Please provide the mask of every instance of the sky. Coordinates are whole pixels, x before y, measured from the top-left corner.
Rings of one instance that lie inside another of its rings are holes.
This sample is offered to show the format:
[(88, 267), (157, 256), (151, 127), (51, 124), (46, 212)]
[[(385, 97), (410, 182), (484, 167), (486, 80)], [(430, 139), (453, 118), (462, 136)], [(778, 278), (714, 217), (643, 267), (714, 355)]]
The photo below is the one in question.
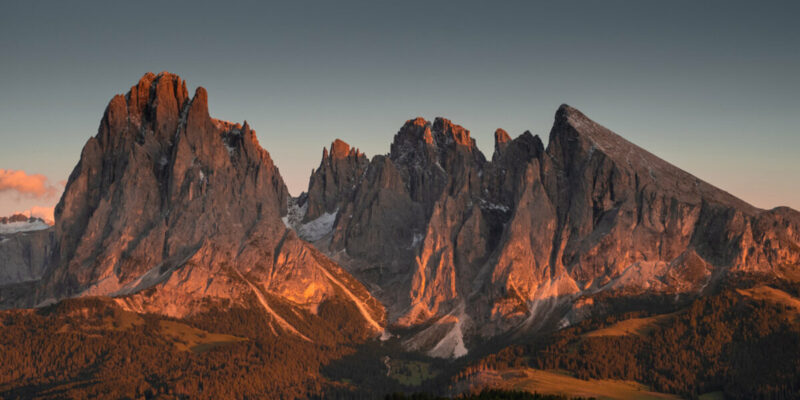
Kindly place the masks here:
[(515, 137), (528, 129), (546, 140), (558, 105), (568, 103), (618, 134), (693, 174), (763, 209), (783, 205), (800, 209), (800, 29), (800, 2), (676, 1), (491, 1), (235, 2), (69, 1), (4, 1), (0, 15), (0, 216), (30, 209), (40, 215), (55, 205), (87, 139), (95, 134), (107, 103), (116, 93), (125, 93), (146, 71), (177, 73), (188, 82), (190, 94), (198, 85), (208, 89), (210, 113), (216, 118), (251, 124), (260, 142), (271, 154), (293, 195), (305, 190), (311, 170), (319, 164), (322, 148), (338, 137), (370, 155), (387, 153), (393, 136), (407, 119), (445, 117), (469, 129), (483, 152), (491, 157), (494, 129), (502, 127)]

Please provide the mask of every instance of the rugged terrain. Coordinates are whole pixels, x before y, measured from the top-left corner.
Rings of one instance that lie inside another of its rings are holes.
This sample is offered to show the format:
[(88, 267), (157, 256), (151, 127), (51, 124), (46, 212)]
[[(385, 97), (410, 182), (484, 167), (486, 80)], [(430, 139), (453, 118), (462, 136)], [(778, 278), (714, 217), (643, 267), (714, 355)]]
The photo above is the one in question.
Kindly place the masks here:
[(272, 329), (308, 339), (308, 335), (292, 325), (272, 305), (273, 297), (314, 314), (321, 303), (335, 298), (354, 303), (361, 312), (362, 322), (378, 333), (382, 330), (383, 310), (362, 285), (285, 227), (280, 217), (286, 213), (287, 191), (278, 170), (246, 122), (242, 126), (209, 117), (206, 90), (200, 87), (191, 98), (181, 77), (167, 73), (145, 75), (127, 94), (114, 96), (104, 113), (97, 135), (89, 139), (56, 207), (51, 250), (43, 275), (39, 264), (32, 265), (30, 276), (42, 276), (32, 295), (10, 299), (13, 305), (41, 306), (73, 296), (109, 296), (129, 310), (182, 318), (218, 307), (256, 303), (272, 318)]
[[(287, 397), (375, 395), (376, 391), (423, 389), (454, 394), (493, 383), (482, 378), (515, 374), (539, 381), (573, 381), (540, 369), (577, 371), (579, 378), (627, 380), (621, 388), (638, 388), (652, 362), (647, 345), (678, 352), (677, 344), (648, 340), (653, 329), (680, 336), (670, 324), (704, 315), (695, 308), (718, 302), (725, 313), (713, 315), (725, 329), (691, 331), (694, 337), (721, 345), (702, 355), (720, 369), (700, 380), (679, 385), (675, 374), (696, 370), (673, 365), (647, 383), (669, 393), (723, 390), (745, 397), (755, 393), (781, 393), (792, 388), (780, 374), (772, 386), (731, 386), (723, 380), (740, 377), (741, 365), (725, 362), (770, 349), (761, 342), (721, 334), (744, 335), (747, 327), (735, 319), (737, 310), (781, 321), (758, 335), (786, 342), (796, 334), (797, 318), (785, 310), (796, 306), (800, 263), (800, 212), (786, 208), (760, 210), (641, 149), (565, 104), (558, 108), (547, 144), (528, 131), (513, 139), (502, 128), (494, 132), (495, 148), (489, 160), (477, 147), (468, 130), (444, 118), (408, 120), (395, 135), (387, 154), (370, 157), (338, 139), (326, 148), (304, 194), (291, 198), (278, 169), (249, 126), (211, 118), (205, 89), (199, 87), (191, 97), (182, 78), (166, 73), (144, 75), (129, 91), (110, 100), (96, 135), (88, 140), (56, 208), (53, 228), (31, 220), (0, 220), (0, 307), (0, 352), (17, 368), (0, 378), (0, 396), (182, 396), (215, 397), (227, 391), (225, 382), (205, 386), (196, 378), (171, 372), (189, 368), (196, 374), (237, 384), (236, 397), (270, 394)], [(608, 341), (609, 332), (642, 335), (629, 370), (612, 370), (588, 343)], [(576, 364), (571, 350), (579, 348), (592, 364)], [(166, 346), (162, 361), (138, 355), (154, 355)], [(509, 356), (517, 357), (501, 365), (488, 361)]]
[(307, 211), (301, 228), (326, 219), (331, 233), (304, 236), (366, 283), (387, 307), (391, 323), (401, 327), (428, 326), (406, 342), (408, 348), (426, 350), (432, 356), (457, 357), (467, 353), (470, 340), (480, 341), (512, 330), (530, 333), (543, 329), (570, 325), (591, 314), (591, 295), (621, 289), (630, 294), (650, 292), (695, 296), (708, 289), (723, 275), (733, 272), (761, 272), (782, 276), (787, 267), (793, 271), (800, 261), (800, 213), (787, 208), (760, 210), (654, 156), (593, 121), (574, 108), (563, 104), (557, 111), (546, 150), (540, 138), (527, 132), (512, 140), (502, 128), (495, 131), (495, 149), (490, 161), (479, 151), (467, 130), (439, 117), (432, 123), (420, 118), (407, 121), (396, 135), (389, 154), (376, 156), (368, 163), (362, 154), (337, 139), (312, 176), (307, 195), (296, 201)]

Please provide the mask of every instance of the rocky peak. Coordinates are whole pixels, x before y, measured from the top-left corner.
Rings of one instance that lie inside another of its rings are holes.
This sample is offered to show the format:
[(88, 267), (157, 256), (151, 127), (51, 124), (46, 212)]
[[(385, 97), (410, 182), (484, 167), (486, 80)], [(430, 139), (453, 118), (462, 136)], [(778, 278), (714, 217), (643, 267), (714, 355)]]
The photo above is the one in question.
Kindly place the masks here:
[(349, 156), (354, 156), (358, 157), (362, 154), (357, 150), (359, 149), (352, 148), (345, 142), (339, 139), (335, 139), (331, 144), (330, 157), (334, 159), (340, 159), (345, 158)]
[[(181, 113), (189, 98), (186, 84), (179, 76), (166, 72), (162, 72), (157, 75), (150, 73), (145, 74), (130, 90), (124, 97), (126, 109), (126, 116), (134, 121), (134, 126), (138, 128), (140, 137), (149, 131), (155, 135), (158, 140), (162, 140), (174, 135)], [(122, 102), (116, 103), (111, 104), (109, 108), (118, 116), (122, 114), (121, 110), (113, 109), (118, 106), (122, 106)]]
[[(665, 172), (677, 172), (679, 169), (629, 141), (592, 120), (575, 108), (562, 104), (558, 109), (555, 115), (554, 124), (551, 130), (547, 152), (566, 169), (581, 167), (580, 162), (593, 155), (601, 154), (620, 164), (625, 164), (632, 168), (647, 169), (656, 168)], [(683, 178), (690, 175), (681, 171)]]
[(498, 128), (494, 134), (494, 140), (495, 152), (500, 153), (505, 148), (507, 144), (511, 139), (507, 132), (501, 128)]
[(177, 75), (164, 71), (157, 75), (149, 72), (142, 76), (136, 85), (132, 86), (126, 97), (129, 107), (129, 112), (131, 115), (148, 116), (152, 116), (155, 110), (157, 115), (160, 106), (162, 112), (169, 111), (168, 106), (181, 107), (188, 98), (188, 93), (185, 82)]
[[(554, 124), (550, 133), (550, 140), (546, 151), (556, 165), (568, 176), (578, 176), (587, 174), (586, 169), (604, 164), (606, 168), (613, 167), (620, 172), (624, 171), (625, 179), (638, 179), (639, 185), (655, 184), (665, 191), (671, 192), (683, 202), (699, 202), (701, 198), (713, 203), (736, 208), (748, 214), (753, 215), (760, 211), (751, 205), (701, 180), (640, 147), (592, 120), (575, 108), (562, 104), (556, 112)], [(617, 173), (618, 177), (624, 174)]]
[(399, 132), (405, 134), (412, 134), (412, 136), (421, 139), (427, 143), (432, 144), (433, 142), (432, 136), (430, 134), (429, 129), (424, 128), (430, 128), (430, 122), (421, 117), (417, 117), (412, 119), (407, 120), (401, 128)]
[[(524, 169), (526, 164), (535, 158), (538, 159), (544, 154), (544, 146), (538, 135), (533, 135), (530, 131), (526, 131), (522, 134), (512, 140), (510, 139), (503, 141), (504, 130), (499, 134), (495, 132), (495, 152), (492, 159), (495, 168), (511, 168), (517, 170)], [(497, 139), (500, 135), (500, 140)]]
[(418, 118), (407, 120), (396, 134), (390, 148), (390, 159), (398, 163), (412, 165), (426, 163), (433, 159), (435, 151), (431, 148), (435, 145), (430, 123), (419, 116)]
[(431, 123), (420, 117), (419, 117), (406, 121), (395, 136), (394, 139), (393, 144), (400, 142), (411, 141), (422, 142), (429, 145), (433, 145), (434, 143), (433, 137), (431, 131)]
[[(178, 260), (197, 250), (207, 238), (216, 236), (238, 243), (246, 232), (262, 224), (274, 230), (283, 229), (279, 217), (286, 212), (287, 191), (279, 173), (247, 124), (242, 125), (213, 119), (209, 116), (206, 89), (198, 87), (192, 99), (188, 99), (184, 82), (176, 75), (165, 73), (155, 75), (148, 73), (124, 96), (115, 96), (109, 104), (97, 135), (85, 144), (80, 160), (70, 177), (55, 212), (58, 247), (55, 263), (64, 265), (49, 278), (49, 295), (73, 294), (81, 290), (119, 290), (131, 278), (143, 273), (155, 263), (164, 262), (164, 268), (178, 265)], [(103, 279), (103, 288), (91, 288)]]
[(435, 118), (433, 124), (420, 117), (408, 120), (404, 124), (395, 136), (393, 146), (408, 142), (421, 142), (431, 146), (444, 147), (452, 145), (459, 145), (471, 148), (475, 147), (475, 141), (471, 138), (468, 130), (459, 125), (453, 123), (448, 119), (440, 117)]
[(456, 169), (467, 166), (469, 168), (474, 164), (480, 167), (485, 161), (484, 155), (476, 148), (475, 140), (470, 137), (469, 131), (445, 118), (437, 117), (432, 124), (421, 118), (412, 119), (407, 121), (396, 135), (391, 146), (390, 159), (399, 165), (411, 166), (416, 168), (431, 165), (437, 165), (453, 173), (459, 174), (464, 171), (449, 170), (451, 166)]
[[(0, 271), (15, 270), (14, 276), (0, 274), (0, 283), (42, 278), (35, 291), (22, 299), (9, 299), (0, 294), (0, 305), (42, 305), (70, 296), (109, 296), (129, 310), (181, 317), (222, 306), (256, 307), (266, 312), (272, 333), (295, 335), (304, 340), (313, 340), (312, 333), (292, 325), (299, 314), (306, 313), (301, 326), (307, 328), (322, 303), (332, 299), (353, 304), (372, 332), (382, 330), (383, 309), (359, 283), (287, 228), (280, 218), (287, 213), (288, 194), (280, 173), (246, 121), (242, 124), (213, 119), (209, 115), (206, 89), (199, 88), (189, 100), (182, 80), (174, 74), (147, 74), (124, 96), (115, 96), (110, 102), (96, 136), (88, 139), (56, 210), (56, 228), (36, 237), (53, 247), (41, 246), (46, 261), (24, 256), (23, 249), (30, 243), (18, 240), (0, 248)], [(334, 143), (334, 154), (342, 151), (354, 157), (325, 161), (335, 170), (348, 160), (364, 165), (365, 157), (348, 146)]]
[(335, 212), (343, 201), (351, 196), (354, 191), (359, 179), (363, 174), (369, 162), (365, 155), (342, 140), (336, 139), (330, 146), (330, 154), (325, 147), (319, 167), (313, 171), (309, 181), (308, 191), (304, 221), (311, 221), (326, 213), (330, 214)]
[(350, 146), (350, 145), (342, 140), (337, 138), (331, 144), (329, 153), (328, 147), (324, 147), (322, 155), (321, 164), (335, 160), (339, 160), (347, 158), (354, 158), (358, 159), (366, 156), (358, 149)]
[(471, 138), (468, 130), (459, 125), (453, 123), (447, 119), (438, 117), (434, 120), (433, 129), (437, 143), (440, 147), (454, 143), (458, 145), (467, 147), (471, 149), (475, 147), (475, 140)]

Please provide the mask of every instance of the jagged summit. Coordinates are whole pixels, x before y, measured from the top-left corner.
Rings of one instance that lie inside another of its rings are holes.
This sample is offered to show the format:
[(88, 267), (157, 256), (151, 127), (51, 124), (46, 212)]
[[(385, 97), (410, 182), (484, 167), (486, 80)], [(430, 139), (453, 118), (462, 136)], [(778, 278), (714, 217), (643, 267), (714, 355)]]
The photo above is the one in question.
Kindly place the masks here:
[(511, 139), (508, 133), (502, 128), (498, 128), (494, 134), (494, 144), (495, 152), (501, 152), (505, 148), (507, 144)]
[(340, 159), (348, 157), (359, 157), (363, 154), (356, 148), (351, 148), (349, 144), (338, 138), (331, 143), (330, 148), (330, 155), (328, 152), (328, 148), (323, 148), (323, 158), (329, 157), (335, 159)]
[[(159, 74), (146, 73), (126, 95), (111, 98), (96, 135), (88, 140), (56, 209), (56, 225), (51, 236), (53, 245), (43, 268), (31, 261), (29, 270), (44, 274), (30, 298), (0, 299), (4, 304), (44, 305), (66, 297), (91, 295), (110, 296), (125, 308), (139, 312), (151, 312), (179, 317), (201, 313), (217, 306), (257, 307), (268, 314), (270, 329), (307, 340), (315, 340), (309, 332), (294, 326), (291, 319), (303, 311), (313, 319), (319, 304), (332, 300), (352, 304), (362, 317), (354, 323), (367, 325), (372, 333), (382, 330), (383, 310), (357, 281), (301, 239), (280, 220), (287, 213), (288, 193), (279, 171), (247, 122), (240, 124), (210, 118), (207, 91), (200, 86), (189, 99), (184, 81), (176, 75), (164, 72)], [(277, 300), (283, 311), (275, 310)]]
[(784, 234), (779, 226), (800, 226), (796, 212), (763, 212), (675, 167), (603, 127), (573, 107), (562, 105), (556, 112), (547, 149), (540, 138), (527, 131), (513, 139), (504, 130), (495, 130), (495, 150), (491, 161), (487, 162), (466, 129), (442, 117), (430, 122), (418, 117), (407, 121), (394, 137), (388, 157), (376, 155), (369, 163), (340, 169), (337, 176), (326, 162), (311, 177), (315, 190), (309, 190), (307, 204), (337, 215), (332, 220), (318, 211), (306, 222), (327, 221), (333, 223), (315, 244), (332, 256), (347, 255), (338, 259), (346, 268), (375, 287), (388, 308), (390, 320), (402, 326), (429, 326), (404, 342), (407, 347), (443, 357), (463, 355), (469, 348), (469, 336), (490, 337), (510, 330), (530, 332), (577, 321), (581, 314), (566, 314), (575, 298), (609, 290), (696, 293), (711, 285), (711, 278), (735, 270), (769, 271), (779, 267), (781, 262), (796, 263), (800, 258), (797, 234)]
[(466, 129), (459, 125), (455, 124), (450, 120), (442, 117), (436, 117), (432, 123), (420, 117), (409, 120), (404, 124), (395, 136), (392, 146), (399, 145), (409, 142), (421, 142), (431, 146), (444, 147), (456, 145), (472, 148), (476, 147), (474, 139), (470, 137), (470, 132)]
[(343, 198), (347, 198), (355, 189), (356, 178), (362, 174), (368, 163), (367, 157), (356, 148), (351, 148), (349, 144), (337, 138), (330, 146), (330, 154), (327, 148), (323, 148), (323, 153), (318, 168), (312, 171), (307, 192), (312, 201), (302, 205), (306, 208), (303, 220), (308, 221), (326, 214), (330, 216), (334, 214)]
[[(173, 134), (181, 114), (189, 98), (186, 84), (179, 76), (166, 72), (162, 72), (157, 75), (147, 72), (130, 90), (124, 97), (116, 95), (107, 108), (110, 123), (119, 123), (122, 116), (128, 117), (141, 126), (147, 126), (150, 121), (149, 128), (160, 139), (166, 139), (169, 134)], [(205, 102), (205, 89), (198, 88), (195, 98), (200, 94), (201, 98), (200, 103)], [(126, 109), (127, 113), (123, 113), (122, 107)], [(145, 132), (131, 132), (141, 134)], [(207, 104), (203, 105), (207, 110)]]
[[(217, 236), (230, 240), (262, 225), (274, 231), (280, 226), (279, 217), (284, 213), (287, 191), (278, 171), (248, 126), (212, 119), (208, 113), (207, 91), (199, 86), (191, 99), (187, 97), (186, 84), (176, 75), (164, 72), (157, 75), (148, 72), (125, 96), (116, 96), (110, 101), (97, 134), (85, 144), (80, 162), (71, 175), (61, 200), (56, 208), (56, 236), (60, 238), (57, 263), (68, 267), (54, 270), (49, 282), (56, 294), (87, 290), (103, 281), (96, 289), (101, 293), (122, 289), (130, 278), (143, 274), (155, 263), (164, 263), (165, 268), (176, 267), (203, 246), (207, 237)], [(229, 198), (232, 193), (249, 194)], [(105, 233), (96, 237), (98, 228)], [(137, 217), (126, 219), (131, 212)], [(229, 209), (242, 210), (231, 214)]]
[(437, 144), (441, 146), (450, 144), (450, 143), (471, 148), (475, 147), (475, 140), (470, 137), (470, 132), (461, 126), (453, 123), (449, 119), (438, 117), (434, 120), (433, 127), (433, 131), (436, 135)]
[[(463, 159), (471, 159), (481, 164), (485, 162), (485, 158), (477, 147), (474, 139), (470, 137), (470, 132), (466, 129), (445, 118), (437, 117), (432, 123), (419, 117), (407, 121), (396, 134), (390, 148), (389, 158), (401, 164), (412, 165), (439, 165), (446, 170), (452, 163), (457, 169)], [(467, 156), (456, 156), (456, 154), (467, 154)]]

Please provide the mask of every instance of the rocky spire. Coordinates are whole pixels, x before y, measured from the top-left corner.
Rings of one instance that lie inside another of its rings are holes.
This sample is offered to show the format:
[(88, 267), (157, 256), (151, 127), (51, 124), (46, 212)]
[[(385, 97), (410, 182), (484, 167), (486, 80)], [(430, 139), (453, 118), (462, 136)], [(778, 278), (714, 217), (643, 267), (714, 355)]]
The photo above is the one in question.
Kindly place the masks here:
[(334, 213), (338, 208), (339, 204), (353, 193), (358, 180), (366, 168), (369, 162), (365, 155), (345, 142), (336, 138), (330, 145), (330, 154), (325, 147), (319, 167), (313, 171), (309, 181), (307, 208), (304, 220), (309, 221), (317, 218), (326, 213)]
[[(344, 158), (349, 156), (351, 152), (350, 146), (345, 142), (339, 139), (335, 139), (331, 144), (331, 151), (330, 156), (334, 159), (339, 159)], [(357, 149), (353, 149), (354, 151)]]
[(498, 128), (494, 134), (494, 140), (495, 152), (500, 153), (507, 145), (507, 144), (511, 139), (507, 132), (501, 128)]
[(431, 124), (419, 116), (418, 118), (407, 120), (394, 137), (393, 141), (390, 148), (390, 158), (401, 163), (424, 163), (429, 161), (434, 155), (434, 151), (432, 148), (435, 144), (431, 129)]

